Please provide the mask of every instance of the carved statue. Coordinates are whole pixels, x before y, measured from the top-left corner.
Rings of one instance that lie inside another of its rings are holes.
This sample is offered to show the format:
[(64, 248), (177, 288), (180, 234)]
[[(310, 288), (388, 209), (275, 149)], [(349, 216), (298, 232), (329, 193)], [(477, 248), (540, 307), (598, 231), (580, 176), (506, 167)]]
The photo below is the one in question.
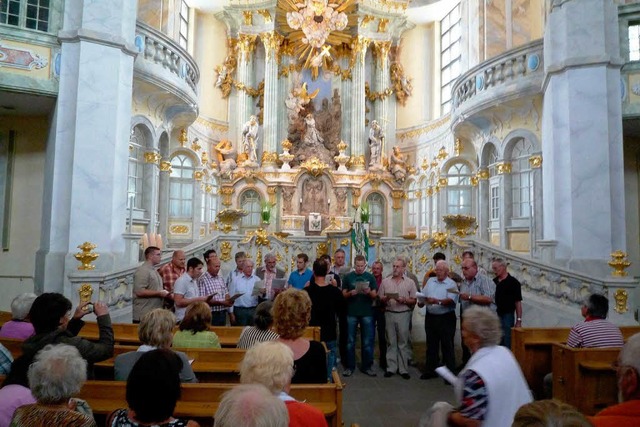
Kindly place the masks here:
[(223, 65), (219, 65), (214, 69), (218, 74), (215, 84), (215, 88), (220, 88), (223, 94), (223, 98), (227, 98), (231, 91), (233, 83), (233, 74), (237, 65), (237, 59), (233, 56), (229, 55), (231, 56), (227, 56)]
[(232, 157), (233, 147), (230, 141), (226, 139), (222, 139), (214, 148), (217, 153), (217, 159), (220, 166), (224, 160)]
[(384, 131), (377, 121), (373, 120), (371, 123), (369, 134), (370, 160), (369, 166), (381, 166), (381, 153), (385, 138)]
[(394, 92), (398, 101), (401, 105), (405, 105), (407, 98), (412, 95), (413, 86), (410, 79), (405, 76), (403, 67), (399, 62), (393, 62), (390, 67), (391, 81)]
[(295, 188), (293, 187), (285, 187), (282, 189), (283, 201), (284, 201), (283, 206), (283, 212), (286, 214), (291, 214), (292, 212), (292, 200), (295, 192)]
[(316, 123), (314, 118), (312, 114), (308, 114), (305, 118), (305, 123), (306, 127), (304, 136), (303, 137), (303, 144), (306, 146), (315, 147), (319, 146), (323, 144), (324, 140), (318, 131), (316, 127)]
[(347, 190), (342, 188), (343, 189), (337, 189), (335, 192), (337, 203), (337, 211), (340, 213), (345, 213), (346, 211), (346, 204), (347, 194), (348, 194)]
[(401, 183), (405, 181), (407, 174), (407, 170), (406, 159), (404, 155), (399, 151), (399, 146), (394, 146), (392, 155), (391, 153), (389, 169), (396, 181)]
[(256, 116), (252, 115), (249, 120), (245, 124), (243, 128), (242, 135), (243, 150), (247, 157), (249, 162), (253, 163), (257, 163), (257, 144), (258, 124)]

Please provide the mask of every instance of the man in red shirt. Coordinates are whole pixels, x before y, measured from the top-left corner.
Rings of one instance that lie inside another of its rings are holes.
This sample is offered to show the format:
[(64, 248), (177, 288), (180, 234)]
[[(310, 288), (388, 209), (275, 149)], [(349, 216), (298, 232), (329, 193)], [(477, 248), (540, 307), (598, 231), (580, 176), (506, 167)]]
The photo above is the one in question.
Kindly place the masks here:
[(185, 266), (186, 262), (186, 257), (184, 251), (180, 250), (176, 250), (173, 254), (170, 262), (162, 266), (158, 271), (158, 272), (162, 278), (163, 287), (169, 294), (164, 303), (165, 308), (173, 308), (173, 299), (174, 285), (177, 280), (186, 270)]

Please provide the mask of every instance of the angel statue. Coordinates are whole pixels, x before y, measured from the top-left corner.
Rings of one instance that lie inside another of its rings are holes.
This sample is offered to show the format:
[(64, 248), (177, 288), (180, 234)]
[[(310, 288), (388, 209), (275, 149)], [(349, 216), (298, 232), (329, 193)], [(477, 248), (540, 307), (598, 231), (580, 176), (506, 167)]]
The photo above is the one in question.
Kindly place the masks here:
[(381, 153), (383, 144), (385, 138), (384, 131), (377, 121), (373, 119), (369, 132), (370, 160), (369, 167), (378, 166), (381, 164)]
[(407, 170), (406, 159), (404, 155), (400, 151), (398, 146), (393, 146), (393, 152), (390, 158), (390, 163), (389, 168), (396, 181), (401, 183), (405, 181), (407, 174)]
[(243, 150), (246, 155), (249, 162), (252, 163), (257, 163), (257, 146), (258, 126), (257, 117), (253, 114), (245, 124), (243, 128), (242, 134), (242, 138)]

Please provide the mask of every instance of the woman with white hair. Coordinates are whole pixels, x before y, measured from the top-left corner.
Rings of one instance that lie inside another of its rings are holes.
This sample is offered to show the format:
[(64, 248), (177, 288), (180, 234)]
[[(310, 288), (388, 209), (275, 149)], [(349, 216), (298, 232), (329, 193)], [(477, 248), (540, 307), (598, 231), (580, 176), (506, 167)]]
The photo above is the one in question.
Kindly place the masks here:
[(448, 425), (453, 426), (475, 426), (510, 427), (519, 407), (532, 401), (532, 397), (519, 365), (513, 355), (507, 348), (500, 346), (502, 331), (498, 316), (486, 307), (472, 306), (464, 311), (462, 325), (462, 339), (472, 353), (470, 360), (459, 374), (455, 390), (460, 406), (448, 414)]
[(240, 366), (241, 384), (259, 384), (263, 385), (285, 402), (289, 416), (289, 426), (312, 427), (326, 427), (327, 423), (323, 413), (311, 405), (297, 401), (288, 394), (291, 384), (291, 380), (294, 373), (294, 367), (293, 351), (285, 344), (275, 341), (269, 341), (257, 344), (248, 350)]
[(4, 324), (0, 329), (0, 338), (7, 338), (24, 340), (34, 335), (35, 334), (34, 327), (29, 320), (28, 317), (29, 312), (33, 303), (37, 297), (34, 293), (24, 293), (17, 296), (12, 300), (11, 305), (12, 319)]
[(33, 396), (37, 399), (36, 403), (19, 407), (15, 412), (10, 425), (15, 427), (22, 426), (38, 427), (43, 426), (95, 427), (96, 423), (85, 406), (80, 405), (86, 410), (80, 413), (77, 400), (70, 398), (79, 392), (87, 378), (87, 362), (80, 354), (77, 348), (63, 344), (48, 345), (36, 355), (34, 363), (29, 367), (28, 376), (29, 383)]

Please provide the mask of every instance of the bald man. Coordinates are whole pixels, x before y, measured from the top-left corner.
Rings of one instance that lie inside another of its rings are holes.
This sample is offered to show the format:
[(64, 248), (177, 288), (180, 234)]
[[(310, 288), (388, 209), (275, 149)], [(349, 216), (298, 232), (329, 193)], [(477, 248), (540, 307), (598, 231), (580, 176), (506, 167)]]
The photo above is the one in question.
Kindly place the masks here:
[(173, 299), (172, 301), (175, 283), (179, 277), (186, 272), (186, 257), (184, 251), (180, 250), (175, 250), (173, 253), (171, 261), (161, 267), (158, 271), (162, 279), (164, 289), (169, 293), (169, 297), (165, 299), (164, 304), (165, 308), (173, 308)]

